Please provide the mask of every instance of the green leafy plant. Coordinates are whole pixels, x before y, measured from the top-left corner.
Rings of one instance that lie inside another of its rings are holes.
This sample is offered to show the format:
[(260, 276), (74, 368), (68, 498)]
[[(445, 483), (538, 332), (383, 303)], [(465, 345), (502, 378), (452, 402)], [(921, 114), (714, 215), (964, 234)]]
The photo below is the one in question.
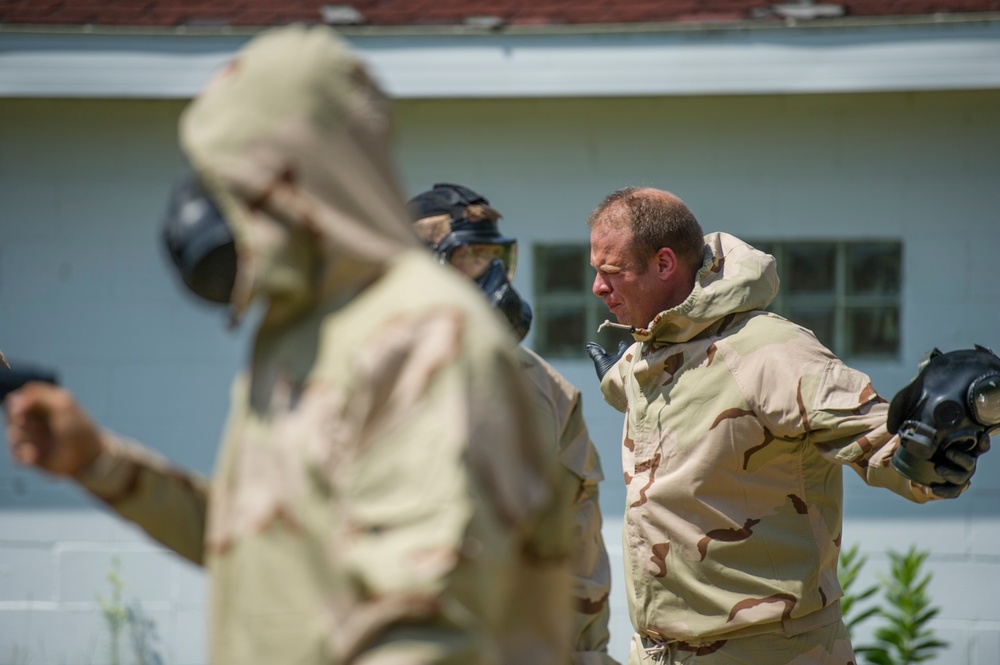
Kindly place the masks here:
[(126, 612), (133, 657), (133, 664), (138, 665), (162, 665), (162, 659), (158, 651), (158, 637), (155, 627), (155, 622), (146, 615), (138, 601), (134, 601), (126, 607)]
[(929, 623), (939, 612), (939, 608), (933, 607), (926, 590), (932, 574), (922, 572), (921, 568), (928, 555), (912, 547), (905, 555), (889, 551), (891, 562), (891, 577), (883, 581), (888, 609), (884, 609), (878, 614), (888, 623), (874, 632), (878, 643), (865, 653), (867, 660), (876, 665), (908, 665), (929, 661), (938, 651), (949, 643), (935, 638)]
[(106, 599), (100, 594), (97, 599), (109, 633), (110, 641), (110, 665), (121, 665), (121, 636), (127, 621), (127, 614), (122, 602), (124, 583), (119, 573), (120, 563), (118, 557), (112, 557), (112, 567), (106, 577), (111, 586), (111, 599)]
[(122, 657), (123, 637), (127, 635), (131, 648), (130, 652), (132, 665), (162, 665), (162, 660), (157, 650), (158, 640), (154, 622), (144, 612), (138, 601), (133, 601), (127, 605), (123, 603), (124, 583), (119, 573), (120, 563), (118, 557), (112, 557), (112, 567), (107, 576), (111, 589), (110, 600), (99, 595), (97, 599), (110, 636), (110, 665), (122, 665)]
[(926, 590), (932, 575), (921, 570), (929, 553), (919, 552), (912, 545), (906, 554), (888, 551), (891, 563), (889, 577), (879, 576), (880, 586), (883, 592), (884, 604), (861, 609), (859, 603), (872, 597), (880, 587), (869, 587), (855, 594), (852, 588), (867, 558), (858, 555), (856, 546), (842, 552), (840, 562), (839, 577), (845, 594), (841, 601), (844, 618), (849, 633), (861, 623), (876, 616), (884, 622), (874, 633), (876, 643), (869, 645), (855, 645), (855, 653), (864, 656), (869, 665), (912, 665), (928, 661), (948, 643), (935, 637), (930, 622), (940, 610), (932, 605)]
[(841, 607), (845, 625), (849, 633), (855, 633), (857, 626), (878, 614), (880, 610), (877, 606), (861, 607), (862, 603), (868, 600), (879, 591), (879, 587), (875, 584), (858, 591), (854, 589), (860, 572), (868, 558), (859, 554), (859, 545), (855, 545), (841, 552), (838, 574), (839, 580), (844, 593), (841, 599)]

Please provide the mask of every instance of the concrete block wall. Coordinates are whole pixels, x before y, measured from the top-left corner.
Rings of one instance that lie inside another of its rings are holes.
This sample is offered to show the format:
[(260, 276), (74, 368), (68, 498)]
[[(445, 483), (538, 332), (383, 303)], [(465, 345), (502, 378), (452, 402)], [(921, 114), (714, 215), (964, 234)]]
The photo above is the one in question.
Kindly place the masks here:
[[(104, 608), (137, 608), (152, 624), (151, 645), (166, 663), (193, 665), (205, 662), (205, 578), (202, 570), (150, 541), (141, 531), (101, 510), (52, 510), (4, 511), (0, 567), (0, 663), (59, 663), (87, 665), (108, 665), (112, 660), (112, 633)], [(126, 628), (121, 632), (123, 662), (131, 662), (130, 634)], [(122, 582), (119, 602), (108, 576), (114, 571)]]
[[(484, 193), (504, 213), (502, 227), (522, 242), (516, 287), (531, 294), (534, 242), (587, 242), (585, 216), (607, 192), (627, 184), (648, 184), (672, 190), (687, 201), (707, 229), (771, 238), (901, 238), (904, 243), (903, 349), (899, 361), (860, 365), (888, 397), (912, 376), (919, 357), (934, 344), (948, 350), (980, 342), (1000, 348), (1000, 295), (994, 257), (1000, 238), (1000, 91), (946, 93), (601, 100), (412, 101), (397, 104), (397, 144), (403, 185), (412, 194), (439, 181), (458, 181)], [(192, 304), (171, 278), (157, 243), (158, 222), (171, 184), (183, 165), (174, 140), (178, 102), (0, 100), (0, 347), (10, 358), (51, 364), (99, 422), (154, 447), (182, 466), (210, 473), (228, 401), (228, 385), (245, 358), (248, 330), (226, 331), (222, 312)], [(97, 598), (110, 592), (106, 577), (117, 556), (126, 599), (136, 598), (156, 624), (165, 664), (205, 663), (204, 575), (69, 486), (14, 467), (4, 453), (0, 457), (0, 663), (69, 665), (106, 662), (107, 635)], [(869, 579), (888, 571), (887, 552), (914, 546), (930, 552), (931, 596), (942, 609), (933, 626), (951, 644), (939, 662), (993, 665), (1000, 648), (1000, 535), (1000, 453), (984, 456), (973, 488), (957, 502), (917, 507), (847, 477), (845, 545), (860, 545)], [(560, 361), (559, 367), (583, 392), (588, 425), (601, 453), (606, 477), (601, 487), (606, 540), (614, 570), (612, 653), (624, 661), (630, 634), (621, 576), (620, 521), (624, 501), (619, 452), (621, 416), (602, 402), (588, 361)]]

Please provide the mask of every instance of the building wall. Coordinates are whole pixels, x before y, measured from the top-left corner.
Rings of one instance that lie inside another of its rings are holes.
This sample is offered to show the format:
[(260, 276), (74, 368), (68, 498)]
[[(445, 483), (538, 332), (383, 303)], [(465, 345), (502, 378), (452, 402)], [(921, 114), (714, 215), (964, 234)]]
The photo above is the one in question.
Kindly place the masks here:
[[(504, 213), (503, 229), (522, 241), (517, 287), (531, 294), (533, 243), (586, 240), (585, 216), (607, 192), (627, 184), (662, 186), (685, 199), (706, 228), (748, 237), (839, 239), (892, 238), (904, 241), (903, 347), (900, 362), (858, 364), (888, 398), (912, 376), (920, 356), (934, 345), (947, 350), (979, 343), (1000, 347), (1000, 296), (993, 257), (1000, 240), (1000, 91), (983, 92), (707, 98), (468, 101), (408, 101), (397, 104), (397, 137), (403, 186), (411, 194), (439, 181), (460, 182), (484, 193)], [(245, 355), (249, 330), (227, 331), (223, 313), (193, 304), (174, 284), (158, 247), (157, 229), (171, 182), (183, 165), (174, 137), (180, 102), (0, 100), (0, 348), (12, 359), (52, 364), (99, 422), (153, 446), (184, 466), (209, 472), (226, 408), (229, 381)], [(205, 663), (204, 580), (201, 571), (173, 556), (72, 487), (15, 467), (0, 454), (0, 663), (108, 663), (109, 632), (97, 598), (112, 599), (108, 573), (117, 569), (126, 602), (135, 599), (154, 623), (165, 664)], [(919, 507), (848, 478), (844, 545), (861, 545), (867, 581), (888, 572), (887, 551), (916, 547), (930, 552), (931, 597), (943, 609), (932, 625), (951, 645), (941, 662), (986, 665), (1000, 647), (1000, 481), (1000, 454), (983, 457), (973, 488), (958, 501)], [(624, 660), (630, 631), (621, 578), (620, 523), (624, 495), (618, 449), (622, 416), (602, 402), (589, 361), (556, 363), (582, 389), (588, 421), (607, 475), (602, 490), (606, 538), (614, 569), (612, 653)]]

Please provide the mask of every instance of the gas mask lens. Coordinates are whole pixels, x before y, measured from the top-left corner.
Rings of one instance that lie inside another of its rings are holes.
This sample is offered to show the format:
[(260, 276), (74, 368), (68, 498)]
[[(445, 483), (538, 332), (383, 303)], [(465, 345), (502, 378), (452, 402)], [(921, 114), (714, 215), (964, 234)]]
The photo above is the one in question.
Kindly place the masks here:
[(971, 410), (976, 421), (988, 427), (1000, 425), (1000, 375), (990, 375), (977, 380), (971, 385), (969, 394)]
[(489, 244), (472, 243), (456, 247), (448, 259), (452, 265), (470, 278), (478, 279), (489, 269), (494, 260), (501, 260), (508, 280), (512, 280), (516, 268), (517, 248), (516, 243), (502, 244)]

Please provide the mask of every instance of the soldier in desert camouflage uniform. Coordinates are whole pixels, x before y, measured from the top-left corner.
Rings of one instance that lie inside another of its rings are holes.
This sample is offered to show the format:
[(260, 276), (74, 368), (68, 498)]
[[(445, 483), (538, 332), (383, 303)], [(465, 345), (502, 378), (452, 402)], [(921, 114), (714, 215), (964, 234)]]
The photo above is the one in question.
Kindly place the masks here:
[(630, 617), (635, 628), (629, 663), (786, 665), (791, 663), (841, 665), (856, 662), (840, 615), (837, 566), (842, 534), (842, 467), (849, 466), (869, 485), (884, 487), (916, 503), (961, 492), (974, 468), (975, 459), (957, 455), (949, 484), (928, 489), (906, 480), (888, 464), (900, 441), (886, 430), (887, 403), (873, 389), (869, 377), (839, 362), (809, 331), (763, 309), (775, 298), (778, 286), (774, 259), (729, 235), (717, 232), (706, 236), (688, 208), (676, 197), (660, 190), (628, 188), (609, 195), (590, 216), (592, 265), (597, 269), (593, 290), (633, 335), (636, 343), (613, 356), (594, 344), (590, 348), (607, 402), (625, 414), (622, 455), (627, 497), (623, 532)]
[(191, 197), (177, 207), (183, 222), (193, 224), (214, 204), (229, 227), (236, 259), (228, 302), (235, 320), (257, 299), (265, 305), (248, 370), (234, 385), (233, 405), (214, 476), (210, 483), (175, 469), (150, 451), (96, 427), (66, 391), (34, 383), (9, 397), (7, 434), (15, 459), (76, 480), (103, 501), (184, 557), (209, 569), (211, 661), (222, 664), (550, 664), (568, 662), (572, 518), (557, 489), (559, 472), (554, 453), (541, 443), (512, 337), (473, 286), (429, 257), (411, 230), (389, 157), (387, 102), (343, 43), (326, 28), (289, 27), (256, 37), (183, 113), (180, 141), (205, 198)]
[[(524, 346), (518, 346), (518, 354), (521, 366), (534, 389), (529, 395), (543, 422), (542, 433), (549, 446), (558, 452), (560, 462), (566, 470), (566, 492), (572, 497), (575, 529), (573, 567), (576, 610), (573, 623), (573, 665), (616, 665), (616, 661), (607, 654), (610, 581), (610, 563), (601, 532), (602, 521), (598, 485), (604, 479), (600, 460), (583, 418), (582, 399), (579, 390), (539, 355)], [(433, 188), (412, 198), (409, 205), (417, 234), (443, 262), (450, 263), (482, 287), (500, 312), (505, 314), (518, 337), (522, 340), (530, 327), (531, 309), (509, 282), (516, 265), (517, 240), (501, 235), (497, 227), (500, 215), (484, 197), (460, 185), (436, 184)]]

